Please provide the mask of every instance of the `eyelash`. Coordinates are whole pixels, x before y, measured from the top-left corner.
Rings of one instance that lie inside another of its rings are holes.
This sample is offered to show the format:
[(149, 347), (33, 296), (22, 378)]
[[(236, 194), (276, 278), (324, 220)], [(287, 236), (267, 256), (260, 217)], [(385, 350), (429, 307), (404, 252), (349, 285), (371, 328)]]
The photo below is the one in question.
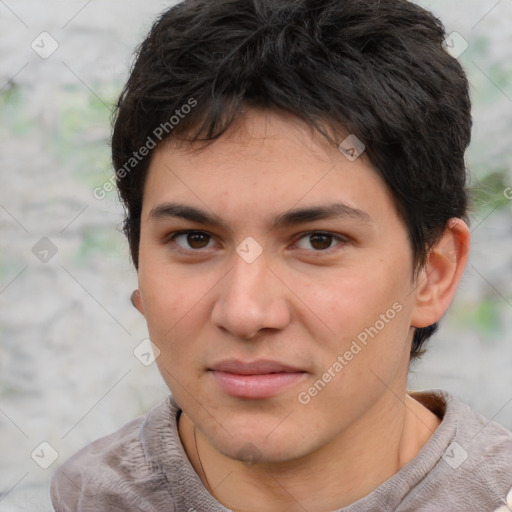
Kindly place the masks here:
[[(347, 238), (335, 234), (327, 231), (309, 231), (302, 233), (296, 237), (293, 243), (296, 243), (303, 238), (313, 235), (326, 235), (332, 237), (333, 241), (338, 241), (339, 243), (333, 247), (321, 250), (316, 250), (298, 249), (302, 251), (315, 254), (316, 252), (320, 256), (330, 253), (337, 249), (339, 245), (343, 245), (348, 242)], [(186, 254), (205, 252), (205, 249), (185, 249), (177, 244), (174, 240), (179, 236), (193, 234), (202, 234), (210, 237), (210, 241), (214, 236), (204, 231), (196, 230), (182, 230), (170, 234), (165, 238), (164, 243), (165, 244), (172, 242), (175, 247), (173, 250)]]

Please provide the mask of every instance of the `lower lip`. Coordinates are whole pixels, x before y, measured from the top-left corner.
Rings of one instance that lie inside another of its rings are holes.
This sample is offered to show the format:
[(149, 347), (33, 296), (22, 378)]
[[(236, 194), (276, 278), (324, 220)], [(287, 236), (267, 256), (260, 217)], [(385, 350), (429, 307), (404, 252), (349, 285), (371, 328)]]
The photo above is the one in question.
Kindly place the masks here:
[(304, 372), (276, 373), (257, 375), (244, 375), (229, 373), (221, 371), (211, 371), (211, 372), (217, 383), (223, 391), (232, 396), (239, 398), (251, 398), (255, 399), (262, 398), (268, 398), (276, 395), (290, 386), (295, 384), (304, 379), (306, 374)]

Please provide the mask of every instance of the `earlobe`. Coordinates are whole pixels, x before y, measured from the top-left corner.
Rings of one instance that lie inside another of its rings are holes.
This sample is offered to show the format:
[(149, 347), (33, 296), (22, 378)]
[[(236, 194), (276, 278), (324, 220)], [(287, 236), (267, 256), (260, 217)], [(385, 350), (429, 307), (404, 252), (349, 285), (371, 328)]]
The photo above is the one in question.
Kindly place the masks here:
[(416, 282), (416, 299), (411, 321), (413, 327), (426, 327), (440, 320), (448, 308), (454, 296), (466, 265), (469, 253), (470, 241), (470, 229), (462, 219), (452, 218), (449, 222), (438, 242), (432, 247), (427, 256), (427, 261)]
[(144, 310), (140, 293), (141, 292), (137, 289), (132, 292), (131, 297), (131, 301), (133, 306), (143, 315), (144, 315)]

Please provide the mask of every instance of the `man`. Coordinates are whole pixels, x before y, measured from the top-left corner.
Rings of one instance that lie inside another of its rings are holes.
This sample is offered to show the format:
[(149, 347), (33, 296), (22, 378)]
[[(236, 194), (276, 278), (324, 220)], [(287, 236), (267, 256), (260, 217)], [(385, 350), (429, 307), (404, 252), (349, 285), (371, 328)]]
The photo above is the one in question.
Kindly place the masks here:
[(142, 417), (79, 451), (57, 471), (51, 487), (56, 512), (106, 510), (141, 511), (453, 511), (505, 510), (512, 499), (512, 435), (442, 391), (407, 392), (406, 385), (410, 360), (419, 356), (453, 298), (467, 260), (470, 242), (464, 153), (470, 139), (471, 121), (467, 79), (459, 63), (443, 49), (444, 28), (430, 13), (407, 1), (339, 0), (186, 0), (164, 13), (140, 47), (134, 67), (118, 103), (112, 146), (118, 189), (127, 211), (125, 229), (140, 283), (132, 301), (146, 319), (160, 371), (172, 395)]

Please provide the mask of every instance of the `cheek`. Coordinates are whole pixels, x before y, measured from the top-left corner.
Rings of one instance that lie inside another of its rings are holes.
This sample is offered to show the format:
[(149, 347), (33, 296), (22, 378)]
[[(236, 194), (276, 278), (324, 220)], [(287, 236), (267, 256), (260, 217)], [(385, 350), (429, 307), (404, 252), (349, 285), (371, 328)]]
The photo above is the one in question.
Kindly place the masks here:
[(154, 279), (143, 283), (141, 291), (144, 298), (145, 315), (150, 338), (159, 351), (156, 363), (159, 371), (163, 379), (180, 405), (186, 404), (191, 391), (196, 389), (198, 375), (196, 374), (200, 357), (197, 351), (198, 330), (201, 323), (198, 318), (199, 310), (201, 304), (191, 291), (183, 290), (179, 291), (177, 280)]
[(209, 318), (209, 293), (213, 293), (215, 284), (219, 280), (214, 277), (183, 275), (178, 269), (159, 271), (158, 266), (142, 265), (139, 271), (139, 287), (143, 300), (145, 316), (150, 337), (161, 353), (157, 361), (160, 368), (164, 368), (175, 373), (189, 372), (192, 365), (201, 363), (201, 343), (205, 341), (202, 334), (204, 326), (208, 324)]
[(166, 350), (168, 344), (166, 340), (171, 337), (173, 333), (180, 323), (180, 318), (186, 318), (186, 314), (193, 308), (193, 298), (188, 290), (184, 290), (180, 279), (169, 273), (159, 271), (157, 266), (142, 264), (139, 268), (139, 287), (144, 307), (144, 313), (151, 339), (162, 351)]
[[(391, 374), (404, 364), (404, 358), (408, 357), (408, 344), (412, 296), (408, 287), (408, 275), (398, 272), (399, 266), (395, 268), (389, 266), (348, 272), (339, 275), (324, 286), (315, 285), (308, 296), (310, 300), (310, 309), (318, 313), (321, 323), (315, 315), (310, 315), (313, 321), (309, 328), (312, 338), (318, 341), (317, 349), (322, 349), (321, 364), (324, 370), (332, 366), (338, 355), (345, 356), (347, 367), (343, 372), (350, 382), (361, 377), (362, 371), (367, 379), (372, 376), (368, 374), (370, 368), (387, 380)], [(327, 334), (322, 341), (318, 335), (320, 325)], [(330, 327), (327, 332), (324, 325)]]
[[(304, 301), (311, 311), (317, 314), (318, 321), (322, 320), (326, 326), (330, 328), (331, 334), (345, 338), (355, 336), (361, 331), (377, 322), (381, 314), (385, 314), (387, 310), (392, 309), (394, 302), (401, 302), (404, 292), (396, 285), (397, 281), (373, 275), (369, 272), (359, 273), (349, 271), (336, 277), (332, 277), (322, 285), (317, 282), (313, 288), (309, 282), (309, 292)], [(389, 315), (394, 315), (394, 309)]]

